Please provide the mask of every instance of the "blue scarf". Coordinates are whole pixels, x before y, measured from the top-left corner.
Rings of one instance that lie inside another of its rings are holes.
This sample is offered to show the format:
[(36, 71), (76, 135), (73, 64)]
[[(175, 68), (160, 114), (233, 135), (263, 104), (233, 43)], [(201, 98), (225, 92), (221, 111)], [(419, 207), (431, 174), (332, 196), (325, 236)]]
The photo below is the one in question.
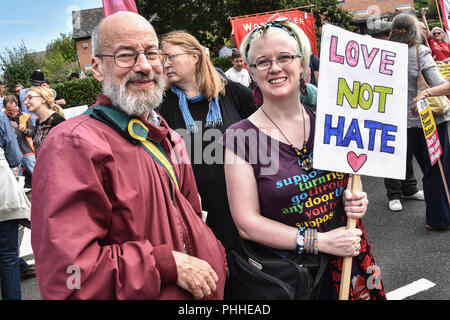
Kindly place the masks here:
[[(188, 102), (195, 103), (207, 99), (202, 95), (200, 95), (192, 98), (188, 98), (182, 89), (175, 86), (171, 86), (171, 91), (175, 93), (178, 97), (179, 103), (179, 107), (181, 112), (187, 129), (190, 133), (195, 133), (199, 131), (189, 111)], [(205, 127), (210, 128), (214, 128), (219, 127), (223, 125), (222, 117), (219, 104), (219, 99), (216, 97), (209, 102), (209, 110), (206, 118), (206, 122)]]

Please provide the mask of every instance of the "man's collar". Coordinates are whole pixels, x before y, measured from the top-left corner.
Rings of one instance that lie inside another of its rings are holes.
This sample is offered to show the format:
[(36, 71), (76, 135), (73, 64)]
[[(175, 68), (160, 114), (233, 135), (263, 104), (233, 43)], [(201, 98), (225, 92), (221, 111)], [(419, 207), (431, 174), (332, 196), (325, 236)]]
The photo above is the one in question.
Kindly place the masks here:
[(150, 122), (154, 125), (156, 126), (160, 126), (161, 124), (161, 117), (153, 110), (151, 110), (147, 119)]
[[(166, 122), (153, 110), (150, 111), (148, 118), (143, 117), (139, 117), (139, 121), (140, 120), (148, 127), (149, 131), (149, 137), (160, 144), (165, 137), (171, 138), (168, 137), (169, 133), (169, 128)], [(102, 93), (99, 93), (97, 97), (97, 101), (92, 107), (99, 105), (104, 105), (111, 106), (117, 109), (117, 106), (113, 106), (111, 99), (106, 96)]]

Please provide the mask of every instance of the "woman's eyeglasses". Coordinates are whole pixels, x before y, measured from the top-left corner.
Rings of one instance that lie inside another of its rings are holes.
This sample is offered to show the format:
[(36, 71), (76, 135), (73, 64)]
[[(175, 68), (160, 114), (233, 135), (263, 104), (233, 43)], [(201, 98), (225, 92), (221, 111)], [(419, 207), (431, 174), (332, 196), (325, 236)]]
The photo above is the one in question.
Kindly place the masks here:
[(164, 66), (169, 60), (169, 62), (173, 62), (173, 60), (179, 56), (188, 54), (190, 53), (183, 53), (175, 54), (171, 55), (167, 54), (164, 53), (164, 57), (163, 64)]
[(35, 97), (39, 97), (41, 95), (27, 95), (25, 98), (25, 100), (30, 100)]
[(283, 66), (290, 64), (295, 58), (299, 58), (303, 56), (298, 54), (296, 55), (289, 55), (285, 54), (287, 55), (281, 55), (274, 59), (273, 60), (267, 59), (257, 61), (255, 64), (251, 64), (248, 66), (255, 68), (259, 70), (266, 70), (271, 68), (273, 62), (276, 62), (280, 67)]

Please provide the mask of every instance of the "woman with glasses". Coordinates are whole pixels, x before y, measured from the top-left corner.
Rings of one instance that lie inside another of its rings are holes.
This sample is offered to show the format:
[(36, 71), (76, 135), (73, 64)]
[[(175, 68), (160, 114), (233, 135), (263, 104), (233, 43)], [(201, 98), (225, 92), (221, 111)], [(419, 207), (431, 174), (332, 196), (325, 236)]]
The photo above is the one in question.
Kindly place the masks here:
[(167, 34), (162, 38), (161, 47), (165, 57), (163, 62), (164, 68), (170, 87), (167, 91), (162, 105), (158, 110), (171, 128), (175, 130), (184, 138), (192, 165), (198, 189), (201, 199), (203, 210), (208, 212), (206, 222), (225, 248), (230, 248), (237, 234), (229, 209), (227, 197), (223, 165), (223, 147), (218, 141), (227, 128), (231, 125), (247, 117), (256, 110), (251, 91), (239, 83), (226, 79), (219, 74), (212, 64), (208, 55), (196, 38), (185, 32), (177, 31)]
[(33, 87), (29, 88), (26, 94), (24, 103), (29, 111), (35, 113), (38, 117), (36, 124), (36, 131), (33, 142), (36, 157), (37, 159), (41, 145), (51, 129), (65, 120), (62, 108), (54, 103), (56, 95), (56, 92), (52, 89), (46, 88), (41, 86), (39, 87)]
[(444, 30), (439, 27), (434, 27), (430, 33), (429, 29), (425, 13), (426, 13), (426, 10), (422, 9), (422, 21), (426, 27), (427, 36), (427, 40), (431, 49), (433, 58), (438, 64), (443, 63), (448, 63), (450, 60), (450, 47), (448, 41), (448, 37)]
[[(423, 186), (426, 208), (426, 223), (425, 228), (428, 230), (446, 230), (450, 229), (450, 207), (446, 195), (438, 164), (432, 166), (429, 158), (427, 144), (422, 127), (421, 121), (417, 116), (417, 106), (411, 104), (418, 92), (417, 82), (419, 67), (427, 83), (431, 88), (445, 83), (445, 81), (439, 72), (438, 67), (431, 55), (430, 49), (422, 45), (419, 45), (420, 38), (417, 27), (417, 20), (415, 16), (408, 14), (400, 14), (393, 21), (392, 30), (389, 40), (407, 44), (409, 48), (408, 75), (408, 104), (402, 107), (408, 108), (407, 131), (408, 148), (410, 148), (422, 171), (423, 175)], [(450, 149), (447, 124), (450, 119), (450, 110), (442, 115), (434, 117), (442, 150), (441, 161), (447, 177), (447, 181), (450, 181)], [(430, 88), (425, 91), (426, 96), (429, 96)]]
[[(353, 257), (353, 270), (351, 280), (350, 299), (383, 299), (385, 294), (375, 270), (376, 266), (366, 236), (362, 223), (358, 222), (356, 230), (349, 230), (342, 226), (346, 223), (345, 211), (348, 217), (361, 219), (367, 210), (368, 200), (365, 192), (352, 193), (346, 189), (349, 179), (348, 175), (314, 169), (312, 161), (315, 119), (314, 114), (300, 103), (299, 81), (306, 76), (311, 50), (308, 38), (300, 28), (286, 19), (279, 19), (260, 26), (246, 36), (241, 45), (242, 55), (245, 59), (252, 77), (263, 95), (263, 105), (248, 118), (232, 126), (223, 137), (225, 148), (225, 173), (231, 212), (241, 237), (252, 242), (261, 250), (280, 258), (285, 258), (293, 253), (309, 256), (327, 254), (332, 255), (321, 281), (322, 287), (318, 286), (311, 295), (315, 299), (337, 299), (343, 257)], [(366, 280), (371, 276), (375, 276), (377, 284), (370, 289), (366, 285)], [(339, 227), (329, 230), (331, 222)], [(233, 280), (229, 284), (233, 291)], [(318, 270), (309, 270), (312, 274)]]

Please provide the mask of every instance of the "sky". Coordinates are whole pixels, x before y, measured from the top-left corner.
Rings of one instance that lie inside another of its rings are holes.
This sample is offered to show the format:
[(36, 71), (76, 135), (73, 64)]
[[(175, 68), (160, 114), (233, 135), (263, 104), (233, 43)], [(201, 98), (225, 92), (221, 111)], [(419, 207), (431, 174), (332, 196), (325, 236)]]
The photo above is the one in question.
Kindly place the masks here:
[(32, 0), (0, 0), (0, 32), (0, 53), (3, 53), (6, 47), (10, 49), (18, 46), (22, 39), (28, 50), (35, 51), (44, 51), (48, 43), (58, 38), (61, 32), (67, 34), (72, 32), (72, 11), (102, 7), (102, 0), (44, 0), (40, 1)]

